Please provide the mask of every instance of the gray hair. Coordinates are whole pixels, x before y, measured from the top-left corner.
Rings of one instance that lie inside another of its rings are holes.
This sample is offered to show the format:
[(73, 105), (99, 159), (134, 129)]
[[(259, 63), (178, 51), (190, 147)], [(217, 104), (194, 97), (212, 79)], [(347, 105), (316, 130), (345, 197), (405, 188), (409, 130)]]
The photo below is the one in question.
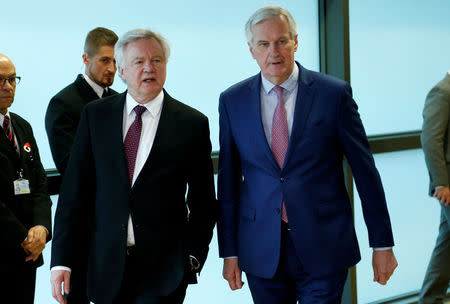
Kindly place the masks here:
[(135, 29), (127, 32), (118, 40), (115, 46), (115, 58), (118, 66), (123, 68), (123, 52), (126, 46), (130, 43), (137, 40), (144, 39), (154, 39), (160, 44), (162, 48), (164, 53), (165, 59), (167, 61), (170, 55), (170, 48), (168, 43), (166, 39), (160, 34), (147, 29)]
[(277, 6), (266, 6), (257, 10), (248, 20), (245, 26), (245, 31), (247, 42), (252, 43), (253, 37), (252, 30), (253, 26), (265, 20), (273, 18), (282, 15), (286, 17), (289, 25), (291, 40), (297, 33), (297, 25), (294, 19), (290, 13), (285, 9), (281, 7)]

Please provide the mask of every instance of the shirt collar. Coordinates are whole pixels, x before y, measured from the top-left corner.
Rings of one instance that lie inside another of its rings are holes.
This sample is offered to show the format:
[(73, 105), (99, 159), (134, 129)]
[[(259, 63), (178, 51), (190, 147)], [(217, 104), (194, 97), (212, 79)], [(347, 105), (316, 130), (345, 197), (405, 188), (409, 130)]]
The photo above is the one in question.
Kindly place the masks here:
[[(289, 92), (293, 91), (297, 85), (299, 76), (299, 70), (297, 64), (294, 64), (293, 70), (291, 74), (288, 79), (283, 82), (283, 83), (279, 85)], [(266, 94), (270, 94), (269, 93), (276, 85), (272, 83), (261, 73), (262, 79), (262, 86)]]
[[(84, 73), (83, 76), (86, 81), (91, 87), (99, 97), (100, 98), (101, 98), (103, 94), (104, 88), (99, 85), (93, 81)], [(104, 89), (108, 90), (107, 88)]]
[(130, 115), (134, 108), (138, 105), (145, 106), (154, 119), (161, 111), (164, 97), (164, 93), (162, 89), (161, 92), (152, 100), (144, 104), (141, 104), (136, 101), (129, 93), (127, 93), (126, 98), (126, 107), (127, 115)]
[(0, 115), (0, 127), (4, 126), (3, 125), (4, 118), (7, 114), (9, 117), (11, 122), (11, 116), (8, 109), (7, 110), (7, 111), (5, 115), (4, 116), (1, 112)]

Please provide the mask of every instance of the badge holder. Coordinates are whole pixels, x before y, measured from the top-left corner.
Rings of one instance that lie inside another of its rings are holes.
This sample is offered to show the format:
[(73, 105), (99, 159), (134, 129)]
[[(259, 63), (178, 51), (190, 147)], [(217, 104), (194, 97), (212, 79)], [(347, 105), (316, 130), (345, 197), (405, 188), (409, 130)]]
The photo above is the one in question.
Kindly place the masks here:
[(22, 168), (20, 172), (19, 170), (19, 177), (18, 179), (14, 181), (14, 191), (15, 195), (31, 194), (29, 193), (31, 193), (28, 180), (23, 178), (23, 172)]

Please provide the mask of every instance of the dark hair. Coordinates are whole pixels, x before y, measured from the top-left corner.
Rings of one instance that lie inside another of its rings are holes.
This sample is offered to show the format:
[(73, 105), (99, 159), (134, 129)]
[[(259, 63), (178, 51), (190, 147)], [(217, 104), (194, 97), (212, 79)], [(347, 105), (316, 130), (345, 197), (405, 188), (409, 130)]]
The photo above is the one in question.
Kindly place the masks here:
[(94, 56), (102, 46), (109, 46), (114, 47), (114, 46), (118, 39), (118, 36), (112, 31), (106, 28), (101, 27), (97, 27), (89, 32), (87, 35), (84, 46), (84, 52), (91, 56)]

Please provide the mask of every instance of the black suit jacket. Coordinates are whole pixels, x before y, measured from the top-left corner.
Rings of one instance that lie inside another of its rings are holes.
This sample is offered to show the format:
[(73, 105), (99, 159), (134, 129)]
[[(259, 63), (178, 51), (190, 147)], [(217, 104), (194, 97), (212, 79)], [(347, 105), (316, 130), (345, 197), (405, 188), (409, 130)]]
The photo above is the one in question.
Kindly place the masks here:
[[(88, 273), (88, 295), (91, 301), (110, 304), (118, 292), (123, 274), (126, 254), (128, 214), (132, 215), (137, 254), (143, 270), (147, 273), (156, 294), (167, 295), (175, 289), (188, 271), (188, 256), (193, 255), (204, 265), (216, 218), (217, 210), (214, 187), (208, 120), (204, 115), (172, 98), (165, 91), (161, 115), (151, 153), (131, 189), (123, 146), (122, 119), (127, 92), (91, 103), (83, 111), (65, 177), (61, 188), (55, 220), (55, 234), (52, 246), (52, 266), (61, 265), (71, 267), (78, 258), (73, 252), (84, 240), (83, 228), (88, 227), (92, 234), (90, 246)], [(87, 223), (81, 220), (86, 211), (93, 214), (92, 220)]]
[[(54, 162), (59, 172), (63, 174), (67, 166), (70, 153), (80, 118), (81, 112), (85, 105), (94, 100), (99, 99), (98, 95), (94, 91), (81, 74), (79, 74), (74, 82), (63, 89), (52, 98), (48, 106), (45, 118), (45, 125)], [(109, 88), (108, 92), (108, 96), (116, 95), (117, 92)]]
[[(20, 150), (20, 157), (16, 152), (10, 141), (7, 138), (4, 132), (0, 128), (0, 242), (2, 245), (0, 252), (0, 270), (13, 270), (19, 265), (25, 263), (26, 254), (21, 246), (21, 244), (27, 236), (29, 229), (36, 225), (43, 225), (49, 232), (47, 241), (51, 240), (51, 201), (47, 193), (47, 184), (45, 172), (41, 163), (38, 150), (31, 127), (22, 117), (10, 112), (13, 129), (17, 139)], [(15, 195), (13, 185), (14, 180), (18, 179), (21, 170), (24, 179), (29, 180), (31, 194)], [(43, 264), (42, 254), (35, 262), (26, 262), (32, 263), (37, 267)], [(27, 151), (23, 148), (27, 143), (31, 150)]]

